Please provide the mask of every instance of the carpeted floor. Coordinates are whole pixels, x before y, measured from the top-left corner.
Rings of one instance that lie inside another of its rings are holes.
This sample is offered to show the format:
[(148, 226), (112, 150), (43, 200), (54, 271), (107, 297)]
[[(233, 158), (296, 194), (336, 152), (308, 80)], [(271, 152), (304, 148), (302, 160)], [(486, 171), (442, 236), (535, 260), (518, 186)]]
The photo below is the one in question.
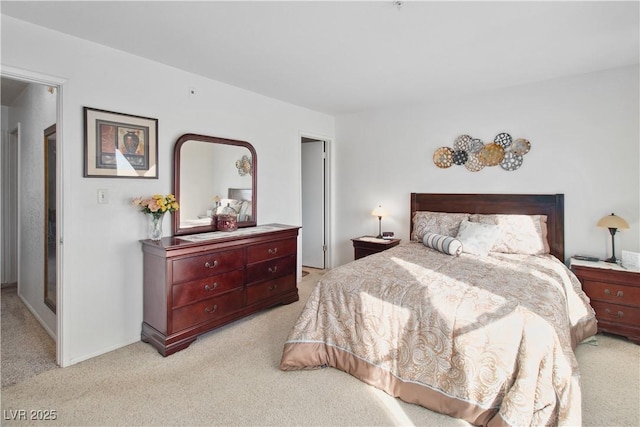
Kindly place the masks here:
[[(322, 275), (323, 271), (311, 271), (300, 283), (300, 302), (276, 307), (238, 321), (202, 336), (188, 348), (164, 359), (149, 345), (139, 342), (69, 367), (41, 373), (2, 390), (2, 407), (4, 415), (16, 410), (55, 410), (56, 420), (46, 421), (47, 425), (83, 426), (98, 425), (104, 426), (127, 425), (150, 426), (204, 425), (235, 426), (465, 426), (469, 424), (396, 399), (336, 369), (284, 372), (278, 369), (283, 343), (312, 289)], [(640, 418), (640, 347), (613, 336), (597, 336), (597, 345), (583, 344), (577, 350), (583, 380), (583, 426), (637, 426)], [(39, 424), (35, 421), (4, 418), (3, 426)]]
[(0, 337), (1, 357), (2, 364), (0, 368), (2, 381), (2, 388), (24, 381), (31, 377), (58, 367), (56, 363), (56, 353), (55, 342), (41, 326), (17, 295), (17, 287), (13, 286), (3, 287), (1, 293), (1, 333)]

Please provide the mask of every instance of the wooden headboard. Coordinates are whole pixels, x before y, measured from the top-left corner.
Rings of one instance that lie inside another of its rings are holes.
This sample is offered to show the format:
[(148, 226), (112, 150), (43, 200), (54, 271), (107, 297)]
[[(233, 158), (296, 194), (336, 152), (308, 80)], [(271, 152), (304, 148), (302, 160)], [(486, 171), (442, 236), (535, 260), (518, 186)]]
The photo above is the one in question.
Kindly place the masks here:
[(486, 214), (525, 214), (529, 215), (538, 214), (547, 216), (548, 240), (551, 254), (557, 257), (561, 262), (565, 262), (564, 253), (564, 194), (547, 195), (529, 194), (449, 194), (427, 193), (411, 193), (410, 236), (413, 231), (413, 216), (416, 211), (448, 212), (455, 213)]

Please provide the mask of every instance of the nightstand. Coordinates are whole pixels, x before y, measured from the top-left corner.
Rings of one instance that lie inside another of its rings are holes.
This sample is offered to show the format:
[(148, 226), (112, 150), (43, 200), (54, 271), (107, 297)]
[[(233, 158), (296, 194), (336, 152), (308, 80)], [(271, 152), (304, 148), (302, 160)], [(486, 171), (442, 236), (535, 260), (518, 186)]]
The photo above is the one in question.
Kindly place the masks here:
[(400, 243), (401, 239), (379, 239), (375, 237), (367, 236), (364, 236), (352, 239), (353, 242), (354, 252), (354, 257), (356, 260), (375, 253), (381, 252), (396, 246)]
[(640, 344), (640, 270), (633, 268), (625, 268), (618, 265), (601, 261), (595, 262), (578, 260), (571, 258), (570, 267), (582, 284), (583, 289), (591, 301), (591, 306), (595, 309), (599, 331), (625, 336), (634, 343)]

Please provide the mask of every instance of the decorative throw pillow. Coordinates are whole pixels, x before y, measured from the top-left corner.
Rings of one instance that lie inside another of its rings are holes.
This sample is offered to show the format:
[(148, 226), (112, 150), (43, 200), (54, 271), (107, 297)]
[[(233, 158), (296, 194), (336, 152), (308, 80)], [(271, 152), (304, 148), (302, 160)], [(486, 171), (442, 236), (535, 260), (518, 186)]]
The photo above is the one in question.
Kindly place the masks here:
[(413, 216), (412, 220), (413, 226), (411, 237), (411, 241), (422, 241), (425, 234), (432, 233), (455, 237), (461, 222), (469, 218), (469, 213), (452, 213), (421, 211), (416, 211)]
[(436, 250), (445, 254), (450, 255), (458, 256), (462, 251), (462, 242), (452, 237), (433, 233), (426, 233), (423, 239), (423, 244), (428, 247)]
[(499, 235), (499, 230), (497, 225), (480, 223), (475, 222), (463, 221), (460, 225), (458, 233), (456, 238), (462, 242), (462, 248), (463, 252), (482, 256), (486, 256), (493, 246)]
[(497, 225), (499, 229), (499, 236), (491, 250), (495, 252), (532, 255), (547, 254), (550, 252), (547, 236), (548, 232), (547, 227), (547, 215), (541, 215), (494, 214), (488, 215), (473, 214), (470, 218), (471, 222)]

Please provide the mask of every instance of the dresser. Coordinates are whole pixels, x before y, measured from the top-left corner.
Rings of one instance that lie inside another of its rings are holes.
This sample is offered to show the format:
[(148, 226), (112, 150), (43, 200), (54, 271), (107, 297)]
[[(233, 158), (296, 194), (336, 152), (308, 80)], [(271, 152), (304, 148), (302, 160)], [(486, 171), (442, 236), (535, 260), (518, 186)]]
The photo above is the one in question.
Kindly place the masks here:
[(297, 238), (299, 227), (276, 224), (244, 228), (232, 232), (215, 232), (163, 238), (159, 241), (142, 240), (144, 270), (143, 291), (143, 319), (141, 340), (155, 347), (164, 357), (188, 347), (200, 335), (245, 316), (275, 305), (292, 303), (299, 299), (297, 285)]
[(601, 261), (595, 262), (578, 260), (571, 258), (571, 268), (581, 282), (584, 291), (590, 299), (590, 304), (594, 308), (598, 322), (598, 331), (625, 336), (634, 343), (640, 344), (640, 270), (631, 268), (624, 268), (614, 264)]

